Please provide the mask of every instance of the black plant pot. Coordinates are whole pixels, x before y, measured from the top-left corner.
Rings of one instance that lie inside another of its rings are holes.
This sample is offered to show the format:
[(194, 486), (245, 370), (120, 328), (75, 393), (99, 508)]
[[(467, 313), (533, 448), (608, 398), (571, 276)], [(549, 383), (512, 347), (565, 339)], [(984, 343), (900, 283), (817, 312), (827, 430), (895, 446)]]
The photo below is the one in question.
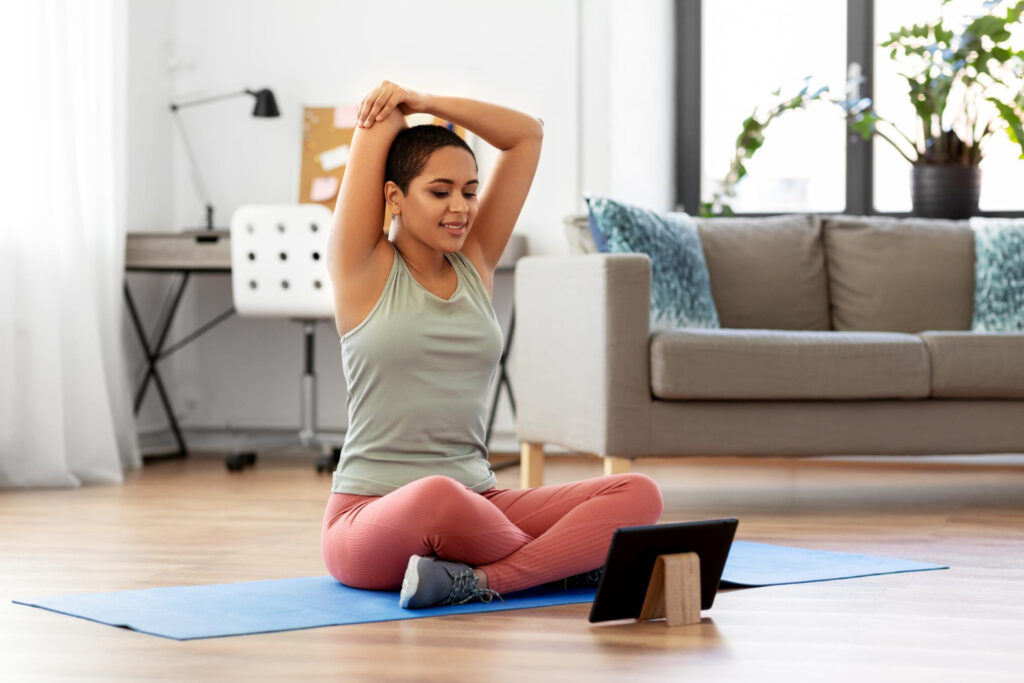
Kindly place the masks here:
[(914, 216), (933, 218), (962, 219), (978, 214), (981, 172), (979, 168), (950, 164), (919, 164), (912, 167), (912, 200)]

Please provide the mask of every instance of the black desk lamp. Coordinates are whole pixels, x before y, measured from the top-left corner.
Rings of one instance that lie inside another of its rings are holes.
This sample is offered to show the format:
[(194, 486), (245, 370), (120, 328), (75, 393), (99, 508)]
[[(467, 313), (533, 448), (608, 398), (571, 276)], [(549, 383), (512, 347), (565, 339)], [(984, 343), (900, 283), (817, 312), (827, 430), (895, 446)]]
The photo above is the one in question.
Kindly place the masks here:
[(179, 103), (171, 102), (170, 107), (182, 138), (190, 163), (196, 190), (206, 207), (206, 230), (214, 230), (213, 207), (203, 185), (196, 160), (188, 140), (185, 129), (177, 113), (180, 108), (192, 106), (235, 97), (248, 94), (255, 97), (256, 102), (252, 113), (253, 117), (267, 118), (280, 116), (274, 95), (271, 90), (265, 88), (258, 91), (246, 90)]

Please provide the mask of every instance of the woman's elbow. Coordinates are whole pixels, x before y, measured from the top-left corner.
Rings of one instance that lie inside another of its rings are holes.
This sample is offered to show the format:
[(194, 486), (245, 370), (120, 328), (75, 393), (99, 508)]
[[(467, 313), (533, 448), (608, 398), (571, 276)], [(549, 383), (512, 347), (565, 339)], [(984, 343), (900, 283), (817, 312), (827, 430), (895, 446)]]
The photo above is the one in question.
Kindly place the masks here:
[(538, 117), (530, 117), (530, 125), (524, 130), (520, 139), (519, 143), (525, 146), (528, 145), (539, 149), (542, 145), (544, 133), (544, 127), (543, 120)]

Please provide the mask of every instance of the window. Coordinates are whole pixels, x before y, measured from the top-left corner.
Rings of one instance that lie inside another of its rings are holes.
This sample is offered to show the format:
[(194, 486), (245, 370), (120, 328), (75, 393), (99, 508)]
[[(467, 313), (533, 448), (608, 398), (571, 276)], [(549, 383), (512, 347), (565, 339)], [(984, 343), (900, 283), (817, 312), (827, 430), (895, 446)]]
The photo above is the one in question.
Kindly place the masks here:
[[(892, 121), (908, 135), (919, 128), (912, 106), (906, 94), (906, 80), (899, 75), (899, 66), (890, 58), (888, 49), (877, 47), (893, 32), (906, 25), (929, 23), (941, 16), (947, 29), (959, 30), (967, 17), (985, 12), (981, 0), (954, 0), (943, 7), (938, 0), (907, 0), (882, 2), (875, 0), (875, 72), (874, 89), (875, 111)], [(1024, 161), (1019, 159), (1020, 147), (1009, 139), (1004, 130), (1000, 129), (984, 141), (982, 148), (985, 155), (980, 166), (982, 175), (981, 211), (1011, 211), (1022, 207), (1020, 189), (1024, 181)], [(911, 166), (884, 140), (874, 139), (874, 186), (875, 208), (881, 212), (909, 212), (911, 208), (910, 183)], [(991, 103), (981, 101), (979, 105), (979, 116), (985, 120), (996, 114)], [(1018, 27), (1013, 38), (1015, 49), (1024, 49), (1024, 27)], [(950, 107), (955, 102), (955, 90), (950, 96)], [(1005, 13), (1005, 4), (999, 13)]]
[[(846, 10), (843, 3), (817, 0), (786, 0), (785, 6), (760, 0), (717, 0), (703, 4), (701, 171), (701, 201), (709, 201), (728, 170), (743, 122), (757, 107), (759, 120), (783, 98), (794, 96), (804, 84), (804, 77), (813, 76), (812, 87), (827, 85), (835, 97), (843, 97), (846, 69)], [(785, 111), (765, 129), (765, 143), (746, 165), (748, 175), (736, 186), (737, 196), (729, 202), (735, 212), (841, 212), (845, 205), (845, 124), (838, 106), (816, 101), (806, 109)], [(771, 93), (781, 87), (780, 97)]]
[[(771, 92), (781, 86), (783, 95), (797, 93), (805, 76), (812, 76), (812, 84), (828, 85), (835, 98), (843, 95), (848, 66), (860, 68), (865, 80), (861, 95), (872, 97), (877, 111), (909, 133), (916, 125), (899, 67), (879, 45), (898, 27), (946, 16), (948, 28), (969, 14), (984, 11), (983, 0), (954, 0), (944, 7), (940, 0), (904, 0), (895, 3), (878, 0), (786, 0), (785, 4), (738, 0), (677, 0), (676, 7), (677, 131), (677, 205), (694, 214), (714, 193), (727, 172), (743, 122), (757, 106), (760, 117), (776, 101)], [(847, 132), (837, 107), (822, 102), (805, 110), (788, 111), (766, 128), (765, 143), (747, 165), (748, 175), (736, 186), (737, 196), (729, 202), (736, 213), (825, 212), (870, 213), (905, 213), (910, 211), (910, 165), (883, 140), (863, 141)], [(990, 215), (1024, 216), (1024, 162), (1019, 158), (1020, 148), (1001, 130), (986, 139), (982, 166), (981, 211)], [(1017, 26), (1014, 34), (1015, 48), (1024, 50), (1024, 26)]]

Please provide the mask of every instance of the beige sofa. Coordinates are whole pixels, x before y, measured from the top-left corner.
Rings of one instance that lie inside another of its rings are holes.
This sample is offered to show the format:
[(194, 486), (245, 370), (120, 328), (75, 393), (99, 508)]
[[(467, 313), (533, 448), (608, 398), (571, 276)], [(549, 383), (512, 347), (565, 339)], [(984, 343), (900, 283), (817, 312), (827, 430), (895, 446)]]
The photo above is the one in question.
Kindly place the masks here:
[[(801, 215), (764, 218), (704, 219), (697, 221), (722, 329), (649, 329), (650, 261), (645, 255), (577, 253), (568, 256), (524, 258), (518, 262), (515, 293), (517, 320), (512, 377), (517, 399), (517, 432), (522, 445), (522, 484), (541, 485), (546, 443), (604, 457), (606, 473), (627, 471), (632, 459), (665, 456), (786, 456), (1024, 452), (1024, 334), (973, 333), (974, 235), (966, 221)], [(567, 220), (567, 231), (576, 252), (595, 252), (584, 217)]]

